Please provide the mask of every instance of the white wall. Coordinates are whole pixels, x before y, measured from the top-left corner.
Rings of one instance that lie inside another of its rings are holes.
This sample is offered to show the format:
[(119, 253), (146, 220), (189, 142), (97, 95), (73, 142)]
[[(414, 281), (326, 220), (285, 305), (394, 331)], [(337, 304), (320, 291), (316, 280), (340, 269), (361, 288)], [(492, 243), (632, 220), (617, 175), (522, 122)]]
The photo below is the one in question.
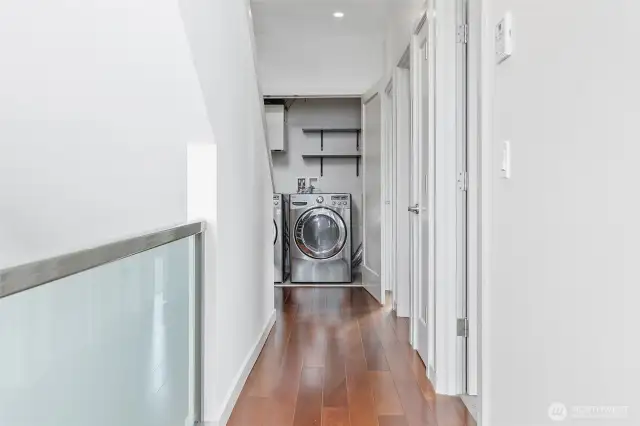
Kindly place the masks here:
[[(640, 155), (637, 100), (640, 96), (640, 62), (635, 54), (640, 28), (637, 24), (639, 2), (586, 2), (578, 0), (532, 2), (509, 0), (486, 1), (486, 43), (487, 107), (493, 106), (493, 119), (485, 122), (485, 147), (487, 171), (483, 184), (490, 222), (486, 224), (490, 246), (487, 276), (483, 284), (483, 359), (484, 425), (553, 425), (547, 413), (550, 403), (559, 402), (568, 406), (630, 406), (627, 420), (566, 420), (564, 424), (637, 425), (640, 421), (636, 391), (640, 377), (640, 344), (638, 340), (636, 306), (640, 293), (637, 263), (640, 234), (640, 205), (637, 199), (637, 159)], [(493, 27), (508, 10), (514, 14), (515, 55), (498, 67), (493, 61)], [(500, 179), (501, 141), (512, 141), (512, 179)]]
[(274, 96), (290, 96), (297, 95), (310, 96), (361, 95), (377, 80), (382, 69), (383, 57), (382, 36), (375, 37), (352, 35), (310, 34), (258, 34), (257, 40), (260, 76), (264, 94)]
[(256, 346), (273, 316), (273, 252), (271, 239), (272, 221), (272, 184), (264, 127), (262, 98), (259, 90), (252, 46), (252, 31), (248, 2), (220, 0), (185, 0), (181, 2), (184, 20), (204, 94), (209, 118), (215, 135), (217, 161), (218, 177), (217, 184), (218, 204), (216, 224), (210, 231), (214, 233), (216, 258), (215, 271), (206, 270), (208, 310), (207, 325), (213, 325), (206, 331), (205, 398), (205, 420), (225, 424), (253, 359), (261, 348)]
[[(288, 138), (286, 152), (273, 152), (272, 157), (276, 192), (289, 194), (297, 192), (297, 177), (319, 177), (316, 189), (326, 193), (337, 192), (351, 193), (353, 203), (352, 220), (352, 242), (353, 252), (361, 242), (362, 228), (362, 161), (360, 165), (360, 176), (356, 175), (356, 159), (330, 158), (324, 160), (324, 176), (320, 177), (320, 159), (302, 159), (303, 152), (320, 152), (320, 134), (303, 134), (302, 128), (361, 128), (361, 101), (358, 97), (351, 99), (300, 99), (292, 104), (287, 114), (287, 123), (286, 130)], [(346, 134), (328, 134), (324, 136), (325, 151), (332, 152), (356, 151), (357, 135)], [(364, 149), (360, 139), (360, 150)]]
[(0, 265), (7, 266), (104, 243), (109, 240), (182, 222), (186, 219), (186, 144), (193, 141), (211, 142), (212, 135), (177, 7), (174, 1), (123, 0), (105, 1), (101, 0), (53, 2), (43, 0), (23, 1), (5, 0), (0, 6), (0, 139)]
[(384, 292), (381, 281), (382, 225), (381, 226), (382, 207), (381, 174), (382, 162), (381, 156), (382, 150), (382, 94), (377, 94), (371, 99), (367, 99), (363, 105), (365, 150), (364, 148), (363, 162), (365, 175), (364, 184), (364, 266), (363, 283), (366, 289), (380, 302), (384, 302)]
[[(360, 95), (376, 82), (384, 66), (384, 31), (389, 5), (388, 0), (368, 0), (364, 2), (357, 0), (252, 0), (253, 6), (261, 83), (265, 95), (276, 96), (309, 96), (318, 95), (331, 96)], [(338, 9), (346, 15), (341, 19), (334, 19), (333, 14)]]
[(397, 66), (405, 52), (409, 46), (417, 23), (423, 11), (426, 10), (427, 0), (404, 0), (406, 1), (394, 2), (394, 7), (387, 26), (384, 42), (384, 72), (389, 73)]
[(228, 412), (237, 384), (273, 312), (271, 221), (271, 182), (247, 2), (207, 1), (92, 0), (56, 2), (7, 0), (0, 5), (0, 140), (0, 263), (4, 266), (87, 246), (187, 220), (187, 143), (217, 143), (218, 162), (210, 167), (217, 171), (219, 207), (208, 235), (222, 249), (213, 272), (208, 270), (206, 296), (213, 303), (208, 305), (207, 352), (205, 419), (215, 421)]

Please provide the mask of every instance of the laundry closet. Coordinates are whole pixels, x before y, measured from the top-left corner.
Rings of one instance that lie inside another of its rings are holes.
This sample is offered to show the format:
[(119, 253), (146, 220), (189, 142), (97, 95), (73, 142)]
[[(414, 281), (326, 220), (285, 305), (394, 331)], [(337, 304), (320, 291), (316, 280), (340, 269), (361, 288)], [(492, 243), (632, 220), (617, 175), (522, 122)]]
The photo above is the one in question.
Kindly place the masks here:
[(362, 158), (363, 148), (361, 98), (310, 98), (264, 99), (275, 186), (274, 203), (274, 251), (275, 281), (277, 285), (352, 285), (357, 270), (354, 256), (362, 242)]

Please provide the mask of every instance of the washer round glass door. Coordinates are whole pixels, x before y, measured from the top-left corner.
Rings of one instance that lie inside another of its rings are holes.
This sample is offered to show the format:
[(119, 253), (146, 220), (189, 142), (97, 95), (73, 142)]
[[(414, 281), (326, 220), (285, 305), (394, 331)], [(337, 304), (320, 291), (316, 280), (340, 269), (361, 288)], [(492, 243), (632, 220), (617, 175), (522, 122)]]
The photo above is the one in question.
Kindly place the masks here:
[(345, 223), (342, 217), (334, 211), (330, 209), (322, 207), (317, 207), (307, 211), (298, 218), (295, 227), (295, 242), (299, 249), (306, 255), (314, 259), (330, 259), (342, 251), (347, 239), (347, 232)]

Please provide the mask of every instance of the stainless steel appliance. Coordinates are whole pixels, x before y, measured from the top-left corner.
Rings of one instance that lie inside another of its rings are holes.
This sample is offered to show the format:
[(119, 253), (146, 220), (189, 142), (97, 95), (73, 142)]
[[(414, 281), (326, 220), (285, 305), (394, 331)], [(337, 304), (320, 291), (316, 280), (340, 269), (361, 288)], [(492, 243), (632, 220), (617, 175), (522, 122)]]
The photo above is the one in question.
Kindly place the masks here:
[(274, 194), (273, 199), (273, 233), (274, 255), (274, 283), (284, 283), (288, 278), (290, 271), (289, 244), (289, 228), (288, 224), (289, 216), (289, 199), (287, 195), (281, 194)]
[(335, 284), (352, 282), (351, 252), (352, 248), (351, 225), (352, 221), (351, 212), (351, 194), (322, 194), (291, 194), (290, 199), (290, 219), (291, 229), (290, 243), (291, 255), (291, 283)]

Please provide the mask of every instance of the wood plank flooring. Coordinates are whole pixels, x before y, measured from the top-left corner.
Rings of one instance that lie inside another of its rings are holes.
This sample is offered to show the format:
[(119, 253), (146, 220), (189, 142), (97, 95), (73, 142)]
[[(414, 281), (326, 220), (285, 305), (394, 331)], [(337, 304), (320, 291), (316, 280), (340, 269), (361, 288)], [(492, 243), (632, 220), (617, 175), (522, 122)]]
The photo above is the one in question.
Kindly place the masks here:
[(285, 288), (276, 290), (277, 321), (253, 370), (250, 375), (229, 421), (228, 426), (475, 426), (476, 424), (459, 398), (436, 395), (426, 376), (424, 364), (408, 342), (409, 324), (407, 319), (397, 318), (388, 307), (382, 307), (362, 288)]

